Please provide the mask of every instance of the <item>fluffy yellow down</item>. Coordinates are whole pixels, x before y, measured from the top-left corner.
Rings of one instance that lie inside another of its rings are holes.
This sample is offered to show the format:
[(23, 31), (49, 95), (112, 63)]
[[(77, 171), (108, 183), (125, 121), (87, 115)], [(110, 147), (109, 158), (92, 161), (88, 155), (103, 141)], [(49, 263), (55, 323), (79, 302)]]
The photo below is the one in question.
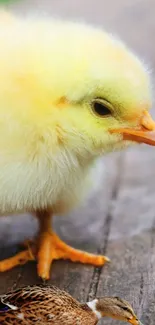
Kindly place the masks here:
[[(79, 201), (85, 192), (88, 185), (89, 173), (93, 162), (99, 155), (129, 145), (118, 135), (112, 135), (108, 132), (111, 127), (115, 127), (136, 125), (144, 108), (149, 109), (151, 102), (149, 79), (141, 62), (121, 42), (99, 29), (82, 24), (41, 18), (18, 18), (2, 12), (0, 16), (0, 121), (0, 214), (35, 210), (50, 207), (57, 213), (66, 212)], [(110, 102), (113, 108), (113, 116), (102, 118), (94, 113), (92, 107), (92, 100), (99, 97), (103, 98)]]

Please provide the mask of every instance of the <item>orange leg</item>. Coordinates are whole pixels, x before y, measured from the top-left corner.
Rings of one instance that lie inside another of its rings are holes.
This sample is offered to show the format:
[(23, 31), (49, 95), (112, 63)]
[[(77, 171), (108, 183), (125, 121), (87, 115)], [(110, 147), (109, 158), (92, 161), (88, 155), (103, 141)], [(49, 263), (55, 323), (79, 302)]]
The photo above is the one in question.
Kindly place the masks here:
[(20, 253), (15, 256), (8, 259), (0, 262), (0, 272), (5, 271), (17, 265), (26, 263), (28, 261), (37, 259), (38, 263), (38, 275), (44, 280), (48, 280), (50, 276), (50, 271), (51, 265), (54, 260), (63, 259), (68, 259), (74, 262), (80, 262), (86, 264), (91, 264), (96, 266), (100, 266), (104, 265), (104, 263), (110, 261), (106, 256), (96, 255), (81, 251), (82, 250), (75, 249), (66, 244), (52, 231), (51, 224), (51, 216), (47, 213), (38, 213), (37, 216), (39, 220), (40, 224), (40, 234), (38, 239), (37, 246), (32, 245), (32, 250), (30, 247), (26, 250)]
[(80, 262), (86, 264), (91, 264), (96, 266), (100, 266), (104, 265), (104, 263), (110, 260), (105, 256), (96, 255), (84, 252), (80, 250), (75, 249), (66, 244), (52, 231), (51, 222), (51, 217), (49, 213), (43, 212), (45, 213), (38, 213), (37, 216), (39, 220), (40, 224), (40, 229), (41, 229), (39, 245), (38, 255), (37, 260), (38, 258), (38, 274), (41, 278), (45, 280), (49, 279), (50, 275), (50, 271), (51, 265), (54, 260), (63, 259), (68, 259), (74, 262)]
[(84, 264), (91, 264), (97, 266), (101, 266), (106, 262), (110, 260), (107, 257), (88, 253), (82, 251), (77, 249), (75, 249), (64, 243), (55, 233), (51, 232), (46, 232), (42, 234), (42, 237), (40, 243), (40, 248), (38, 254), (38, 274), (41, 278), (46, 280), (49, 279), (50, 273), (50, 268), (53, 261), (53, 260), (64, 259), (68, 259), (74, 262), (80, 262)]
[(16, 266), (25, 264), (26, 263), (29, 261), (35, 260), (34, 256), (31, 250), (29, 249), (28, 249), (21, 252), (20, 252), (14, 256), (9, 258), (2, 261), (0, 261), (0, 272), (4, 272), (11, 269)]

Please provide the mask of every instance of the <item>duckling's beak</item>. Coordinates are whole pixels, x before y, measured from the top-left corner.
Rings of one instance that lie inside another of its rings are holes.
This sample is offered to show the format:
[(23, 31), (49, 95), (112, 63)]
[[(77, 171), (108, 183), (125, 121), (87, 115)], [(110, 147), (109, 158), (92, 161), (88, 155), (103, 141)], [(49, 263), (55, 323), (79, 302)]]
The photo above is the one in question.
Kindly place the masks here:
[(140, 143), (145, 143), (150, 145), (155, 146), (155, 123), (149, 113), (145, 110), (141, 118), (140, 122), (138, 126), (134, 128), (124, 128), (114, 129), (110, 130), (110, 133), (116, 133), (121, 134), (123, 135), (123, 139), (126, 140), (134, 141)]
[(143, 325), (139, 320), (135, 318), (136, 319), (133, 319), (129, 320), (129, 324), (130, 323), (133, 325)]

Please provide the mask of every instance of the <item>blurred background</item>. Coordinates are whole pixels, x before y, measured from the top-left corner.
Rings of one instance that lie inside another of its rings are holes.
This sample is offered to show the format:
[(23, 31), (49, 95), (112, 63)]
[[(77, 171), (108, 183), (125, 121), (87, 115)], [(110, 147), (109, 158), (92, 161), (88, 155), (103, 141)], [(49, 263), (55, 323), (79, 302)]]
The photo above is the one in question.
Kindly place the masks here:
[[(94, 171), (94, 182), (93, 191), (87, 202), (68, 218), (68, 216), (55, 219), (55, 226), (58, 233), (69, 243), (79, 248), (105, 253), (112, 259), (112, 265), (99, 271), (93, 270), (86, 266), (75, 266), (70, 263), (63, 265), (62, 271), (58, 270), (60, 263), (53, 267), (52, 280), (61, 287), (66, 288), (79, 299), (91, 298), (96, 294), (119, 294), (132, 302), (137, 309), (139, 314), (146, 325), (153, 325), (155, 317), (155, 249), (154, 233), (155, 223), (155, 149), (143, 145), (137, 148), (130, 149), (122, 153), (116, 153), (102, 159)], [(35, 15), (48, 15), (86, 22), (100, 26), (125, 41), (144, 62), (150, 71), (152, 78), (152, 84), (154, 84), (155, 52), (154, 38), (155, 32), (155, 0), (39, 0), (0, 0), (1, 7), (5, 7), (24, 16), (28, 14)], [(0, 223), (0, 258), (8, 256), (17, 249), (16, 244), (36, 232), (37, 226), (36, 221), (30, 216), (22, 218), (18, 216), (13, 221), (9, 217), (1, 218)], [(36, 275), (33, 267), (25, 266), (21, 276), (24, 280), (17, 282), (26, 284), (36, 282)], [(4, 290), (3, 276), (0, 276), (0, 292)], [(8, 274), (7, 278), (10, 288), (14, 283)], [(103, 321), (103, 324), (120, 324), (110, 320), (107, 322)], [(21, 271), (11, 273), (14, 279)], [(31, 279), (27, 274), (31, 269)], [(77, 286), (81, 289), (75, 289), (75, 278)], [(70, 280), (67, 275), (67, 271), (70, 275)], [(152, 113), (155, 117), (155, 109)]]
[(134, 51), (135, 51), (148, 62), (154, 63), (154, 58), (155, 50), (152, 44), (154, 33), (154, 15), (155, 5), (154, 0), (125, 0), (127, 1), (119, 0), (67, 0), (1, 0), (0, 3), (13, 10), (14, 11), (19, 12), (25, 15), (30, 12), (35, 14), (39, 13), (56, 17), (68, 18), (87, 22), (101, 26), (110, 32), (119, 36), (132, 47)]

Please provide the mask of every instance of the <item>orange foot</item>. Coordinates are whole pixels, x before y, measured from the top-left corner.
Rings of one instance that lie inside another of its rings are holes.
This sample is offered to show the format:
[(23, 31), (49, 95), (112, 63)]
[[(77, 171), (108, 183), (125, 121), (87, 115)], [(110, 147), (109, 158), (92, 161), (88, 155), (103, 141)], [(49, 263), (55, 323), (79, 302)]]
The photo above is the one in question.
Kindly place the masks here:
[(39, 247), (37, 252), (36, 246), (33, 245), (28, 247), (28, 249), (24, 251), (19, 253), (15, 256), (0, 262), (0, 272), (3, 272), (12, 268), (18, 265), (24, 264), (29, 261), (37, 259), (38, 261), (38, 275), (44, 280), (48, 280), (50, 276), (50, 268), (53, 260), (64, 259), (68, 259), (74, 262), (80, 262), (86, 264), (91, 264), (96, 266), (100, 266), (104, 265), (104, 263), (109, 261), (109, 258), (105, 256), (90, 254), (73, 248), (64, 243), (55, 233), (51, 232), (43, 232), (39, 238)]

